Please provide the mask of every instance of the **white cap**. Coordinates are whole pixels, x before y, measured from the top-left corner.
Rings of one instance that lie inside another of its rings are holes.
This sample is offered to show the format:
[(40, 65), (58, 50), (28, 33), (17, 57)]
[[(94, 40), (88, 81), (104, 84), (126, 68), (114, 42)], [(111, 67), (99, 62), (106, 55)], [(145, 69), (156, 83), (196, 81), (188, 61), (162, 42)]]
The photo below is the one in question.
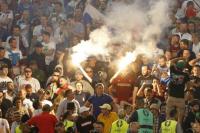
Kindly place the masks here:
[(88, 111), (91, 109), (85, 106), (82, 106), (81, 108), (80, 106), (79, 113), (84, 113), (82, 112)]
[(103, 105), (99, 107), (102, 109), (104, 109), (111, 110), (111, 106), (108, 104), (103, 104)]

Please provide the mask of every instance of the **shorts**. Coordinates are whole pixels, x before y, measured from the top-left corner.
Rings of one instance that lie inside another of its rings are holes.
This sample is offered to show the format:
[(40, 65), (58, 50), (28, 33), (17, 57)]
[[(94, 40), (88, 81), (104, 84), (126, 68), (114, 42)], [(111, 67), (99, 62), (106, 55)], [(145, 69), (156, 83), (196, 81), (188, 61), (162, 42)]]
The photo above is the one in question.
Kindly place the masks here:
[(169, 114), (172, 109), (176, 108), (178, 112), (178, 113), (183, 114), (184, 114), (185, 110), (185, 102), (184, 98), (178, 98), (169, 96), (167, 100), (166, 113)]

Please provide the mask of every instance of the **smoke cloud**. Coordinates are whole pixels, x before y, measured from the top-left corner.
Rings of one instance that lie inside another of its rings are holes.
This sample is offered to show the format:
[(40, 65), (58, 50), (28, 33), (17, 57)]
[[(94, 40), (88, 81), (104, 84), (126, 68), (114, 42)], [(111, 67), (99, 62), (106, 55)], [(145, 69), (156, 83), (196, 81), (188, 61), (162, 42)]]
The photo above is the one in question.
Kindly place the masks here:
[[(74, 57), (78, 57), (79, 63), (85, 60), (88, 56), (93, 55), (106, 55), (112, 53), (112, 49), (107, 50), (110, 45), (116, 43), (121, 44), (119, 49), (124, 49), (128, 52), (134, 52), (133, 56), (143, 53), (151, 55), (152, 51), (156, 48), (156, 44), (160, 37), (164, 29), (170, 25), (170, 20), (168, 16), (169, 12), (169, 7), (171, 0), (155, 0), (151, 1), (147, 0), (137, 0), (134, 2), (127, 2), (129, 3), (122, 2), (118, 2), (112, 3), (104, 17), (104, 25), (99, 29), (93, 31), (90, 35), (90, 39), (86, 41), (83, 41), (72, 49), (74, 53), (72, 56), (73, 59), (78, 59)], [(132, 58), (133, 61), (136, 58)]]

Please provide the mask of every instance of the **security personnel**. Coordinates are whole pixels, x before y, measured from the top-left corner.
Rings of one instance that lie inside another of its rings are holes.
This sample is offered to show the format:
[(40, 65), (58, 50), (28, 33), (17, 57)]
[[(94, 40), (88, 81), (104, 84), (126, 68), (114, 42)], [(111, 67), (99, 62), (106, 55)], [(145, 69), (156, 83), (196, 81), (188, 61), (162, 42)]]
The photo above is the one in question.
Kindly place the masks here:
[(138, 130), (138, 133), (153, 133), (153, 115), (149, 110), (144, 108), (144, 102), (143, 98), (136, 98), (136, 105), (138, 109), (137, 111), (136, 109), (135, 113), (134, 111), (130, 118), (128, 122), (130, 123), (133, 122), (138, 122), (140, 127)]
[(127, 133), (129, 125), (128, 124), (124, 119), (125, 118), (125, 114), (124, 110), (120, 110), (118, 114), (119, 118), (119, 119), (112, 123), (111, 132), (109, 133)]
[(161, 128), (161, 133), (183, 133), (183, 132), (179, 123), (176, 121), (177, 117), (177, 111), (178, 110), (174, 109), (172, 111), (171, 109), (169, 116), (170, 114), (170, 118), (167, 120), (163, 122), (162, 121)]

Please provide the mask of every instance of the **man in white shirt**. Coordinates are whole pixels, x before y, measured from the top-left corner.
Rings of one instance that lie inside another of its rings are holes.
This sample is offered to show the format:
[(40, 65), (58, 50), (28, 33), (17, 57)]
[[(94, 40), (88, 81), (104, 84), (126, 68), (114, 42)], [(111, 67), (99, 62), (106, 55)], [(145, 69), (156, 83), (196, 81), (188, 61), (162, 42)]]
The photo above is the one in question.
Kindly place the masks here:
[(40, 19), (40, 25), (35, 26), (33, 30), (33, 39), (35, 40), (42, 41), (42, 31), (44, 31), (48, 24), (48, 17), (44, 16), (41, 16)]
[(11, 60), (12, 66), (18, 66), (19, 64), (19, 60), (23, 59), (22, 58), (22, 54), (21, 50), (17, 49), (17, 40), (14, 38), (10, 38), (9, 41), (10, 48), (6, 51), (5, 56), (5, 58), (7, 58)]
[(43, 39), (42, 46), (43, 44), (43, 52), (45, 55), (45, 62), (47, 66), (49, 65), (51, 61), (53, 61), (55, 53), (56, 45), (53, 41), (50, 40), (50, 33), (45, 31), (44, 31), (42, 35)]
[(24, 88), (25, 85), (30, 84), (32, 87), (32, 91), (35, 93), (37, 93), (40, 88), (40, 84), (38, 80), (32, 77), (32, 69), (30, 67), (26, 67), (24, 68), (25, 76), (25, 77), (20, 80), (18, 80), (18, 87), (19, 89)]

